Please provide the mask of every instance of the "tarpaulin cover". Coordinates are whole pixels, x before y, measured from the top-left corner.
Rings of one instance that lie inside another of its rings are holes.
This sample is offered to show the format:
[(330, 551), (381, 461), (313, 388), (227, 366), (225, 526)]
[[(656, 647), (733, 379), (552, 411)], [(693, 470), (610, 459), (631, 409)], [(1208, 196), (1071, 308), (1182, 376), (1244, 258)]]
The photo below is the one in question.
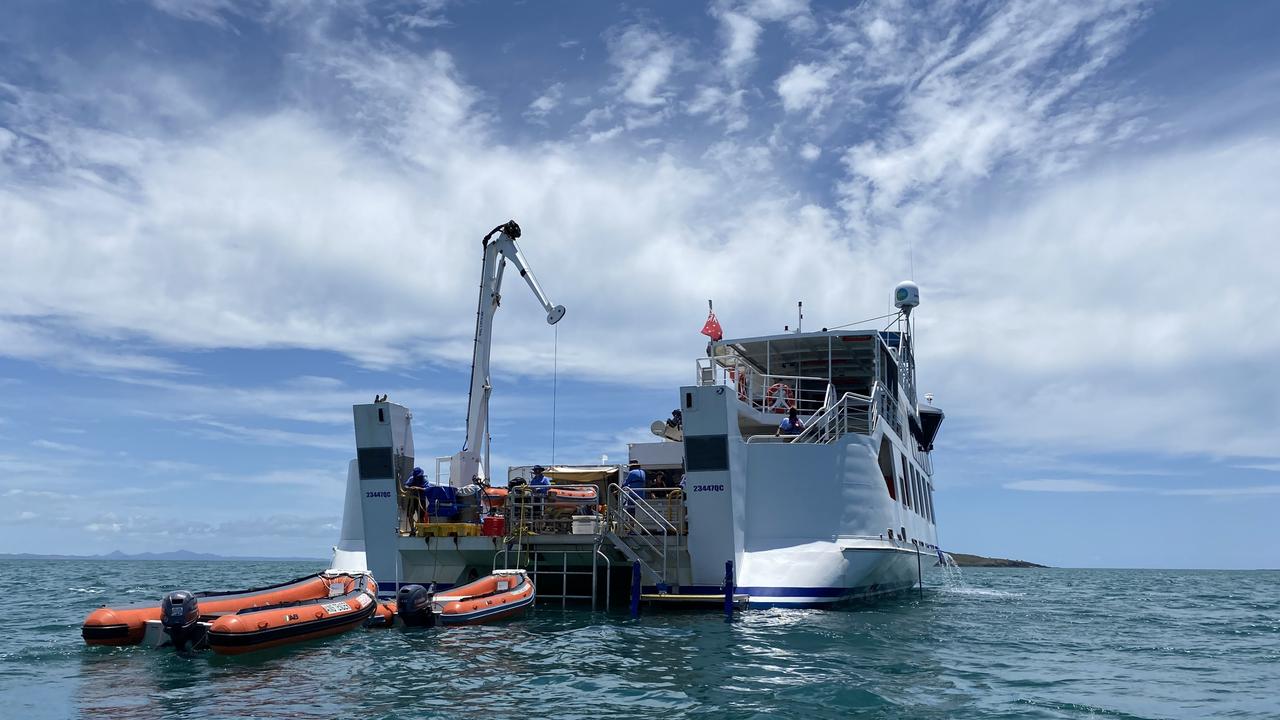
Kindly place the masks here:
[(544, 474), (559, 484), (587, 484), (615, 478), (619, 475), (619, 467), (615, 466), (556, 466), (547, 469)]

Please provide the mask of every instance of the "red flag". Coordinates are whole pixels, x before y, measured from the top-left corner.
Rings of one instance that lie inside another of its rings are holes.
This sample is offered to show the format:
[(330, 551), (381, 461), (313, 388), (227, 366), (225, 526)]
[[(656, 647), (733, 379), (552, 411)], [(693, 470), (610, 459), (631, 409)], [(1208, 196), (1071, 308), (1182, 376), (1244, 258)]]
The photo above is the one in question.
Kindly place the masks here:
[(723, 330), (714, 312), (709, 312), (708, 318), (700, 333), (708, 336), (712, 341), (719, 342), (723, 337)]

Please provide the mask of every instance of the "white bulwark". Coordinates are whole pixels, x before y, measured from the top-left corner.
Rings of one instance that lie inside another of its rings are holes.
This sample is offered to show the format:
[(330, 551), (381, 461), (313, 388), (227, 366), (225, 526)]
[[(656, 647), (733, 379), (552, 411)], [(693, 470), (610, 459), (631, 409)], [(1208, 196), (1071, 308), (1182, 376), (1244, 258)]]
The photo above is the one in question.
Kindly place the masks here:
[[(626, 487), (627, 465), (559, 466), (544, 470), (552, 485), (532, 488), (520, 484), (532, 474), (532, 463), (509, 470), (510, 488), (486, 488), (484, 462), (467, 464), (467, 471), (481, 470), (473, 484), (458, 476), (459, 454), (437, 459), (433, 490), (403, 487), (415, 462), (409, 409), (386, 401), (354, 406), (357, 456), (349, 475), (347, 516), (358, 506), (359, 522), (347, 517), (334, 565), (367, 562), (384, 595), (407, 583), (454, 585), (499, 568), (527, 568), (538, 585), (540, 601), (619, 603), (638, 564), (644, 593), (701, 598), (723, 592), (730, 561), (737, 594), (751, 605), (819, 606), (910, 591), (938, 557), (931, 451), (944, 413), (917, 398), (911, 312), (920, 304), (916, 285), (905, 282), (894, 289), (899, 313), (896, 330), (797, 332), (713, 342), (695, 364), (694, 382), (678, 389), (672, 420), (653, 422), (654, 442), (630, 444), (628, 460), (645, 470), (647, 487)], [(473, 401), (470, 420), (487, 419), (488, 377), (483, 378), (483, 403)], [(801, 425), (782, 433), (779, 423), (794, 409)], [(474, 454), (478, 437), (471, 431), (466, 451)]]

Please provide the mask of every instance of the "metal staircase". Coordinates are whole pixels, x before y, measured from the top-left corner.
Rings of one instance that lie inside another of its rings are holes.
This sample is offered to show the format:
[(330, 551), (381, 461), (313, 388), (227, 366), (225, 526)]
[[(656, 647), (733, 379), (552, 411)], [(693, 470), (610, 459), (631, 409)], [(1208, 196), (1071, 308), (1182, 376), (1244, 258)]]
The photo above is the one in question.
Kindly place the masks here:
[(683, 497), (678, 490), (658, 489), (634, 489), (612, 484), (609, 488), (608, 508), (610, 513), (602, 537), (629, 560), (640, 564), (644, 580), (664, 590), (678, 589), (687, 551), (685, 541), (686, 534)]

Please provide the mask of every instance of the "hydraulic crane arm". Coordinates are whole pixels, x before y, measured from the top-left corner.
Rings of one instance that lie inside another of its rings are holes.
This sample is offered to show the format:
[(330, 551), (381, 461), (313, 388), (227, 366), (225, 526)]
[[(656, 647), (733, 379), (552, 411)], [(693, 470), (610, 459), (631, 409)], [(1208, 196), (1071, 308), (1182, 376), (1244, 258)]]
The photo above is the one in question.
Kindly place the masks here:
[(490, 232), (483, 240), (484, 249), (468, 409), (466, 439), (461, 451), (454, 456), (450, 465), (450, 485), (461, 486), (476, 478), (486, 481), (490, 475), (487, 466), (488, 408), (491, 393), (490, 370), (493, 319), (501, 301), (501, 286), (506, 264), (509, 260), (524, 279), (547, 314), (547, 323), (554, 326), (565, 314), (565, 306), (553, 305), (538, 283), (516, 243), (521, 233), (519, 226), (512, 220)]

